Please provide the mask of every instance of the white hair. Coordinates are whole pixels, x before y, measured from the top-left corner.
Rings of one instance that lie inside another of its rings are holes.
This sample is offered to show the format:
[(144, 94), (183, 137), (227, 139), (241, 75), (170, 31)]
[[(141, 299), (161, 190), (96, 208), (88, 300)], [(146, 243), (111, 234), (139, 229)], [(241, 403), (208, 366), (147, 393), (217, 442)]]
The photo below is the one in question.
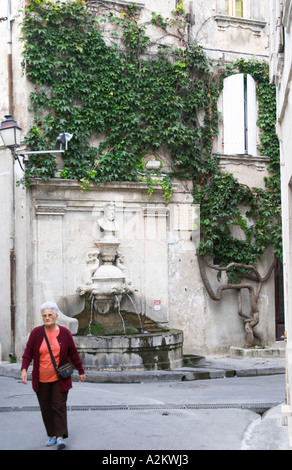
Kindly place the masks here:
[(57, 304), (53, 302), (48, 301), (48, 302), (43, 303), (40, 307), (40, 309), (41, 315), (45, 309), (52, 309), (54, 311), (55, 317), (58, 313), (58, 309), (59, 311)]

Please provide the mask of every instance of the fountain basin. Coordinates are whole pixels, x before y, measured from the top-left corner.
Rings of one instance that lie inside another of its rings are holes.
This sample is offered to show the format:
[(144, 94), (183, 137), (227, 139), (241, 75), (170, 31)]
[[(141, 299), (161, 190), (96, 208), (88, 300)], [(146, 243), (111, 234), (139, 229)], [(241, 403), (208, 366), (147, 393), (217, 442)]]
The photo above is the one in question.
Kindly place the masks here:
[(113, 371), (130, 370), (171, 370), (183, 366), (183, 332), (180, 330), (172, 330), (131, 335), (84, 336), (74, 336), (74, 341), (83, 364), (85, 368), (91, 368), (97, 370), (109, 370)]

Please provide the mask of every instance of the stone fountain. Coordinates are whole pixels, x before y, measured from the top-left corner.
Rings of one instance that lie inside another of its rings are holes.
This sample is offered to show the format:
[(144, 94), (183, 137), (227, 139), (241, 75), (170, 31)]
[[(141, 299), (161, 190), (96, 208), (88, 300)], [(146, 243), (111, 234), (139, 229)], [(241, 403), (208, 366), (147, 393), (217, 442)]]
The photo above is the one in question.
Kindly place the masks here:
[(101, 231), (104, 235), (102, 239), (94, 241), (95, 249), (87, 253), (86, 260), (86, 279), (85, 284), (79, 286), (78, 290), (81, 295), (89, 294), (93, 298), (94, 306), (100, 314), (104, 314), (108, 313), (112, 305), (120, 302), (123, 295), (128, 294), (129, 295), (133, 293), (133, 288), (130, 281), (126, 279), (125, 266), (124, 268), (122, 257), (118, 252), (120, 241), (116, 238), (115, 234), (118, 229), (118, 226), (115, 220), (115, 207), (113, 203), (110, 203), (105, 206), (104, 212), (104, 216), (98, 220)]
[[(115, 235), (119, 228), (115, 218), (115, 206), (112, 202), (104, 206), (104, 215), (97, 220), (103, 238), (93, 241), (95, 247), (87, 253), (84, 281), (77, 289), (80, 296), (84, 296), (90, 301), (90, 318), (88, 326), (88, 334), (84, 336), (74, 336), (75, 343), (85, 367), (103, 370), (112, 370), (135, 369), (146, 370), (171, 369), (182, 366), (182, 353), (183, 335), (181, 330), (170, 330), (162, 329), (148, 321), (147, 326), (147, 332), (143, 327), (141, 317), (138, 313), (132, 298), (134, 287), (128, 277), (122, 254), (119, 251), (120, 242)], [(114, 311), (118, 313), (123, 331), (119, 334), (103, 334), (99, 336), (92, 334), (93, 316), (111, 317)], [(133, 306), (137, 317), (139, 319), (138, 328), (135, 334), (127, 334), (127, 328), (121, 310), (121, 304), (123, 297), (127, 297)], [(148, 330), (151, 324), (151, 331)]]

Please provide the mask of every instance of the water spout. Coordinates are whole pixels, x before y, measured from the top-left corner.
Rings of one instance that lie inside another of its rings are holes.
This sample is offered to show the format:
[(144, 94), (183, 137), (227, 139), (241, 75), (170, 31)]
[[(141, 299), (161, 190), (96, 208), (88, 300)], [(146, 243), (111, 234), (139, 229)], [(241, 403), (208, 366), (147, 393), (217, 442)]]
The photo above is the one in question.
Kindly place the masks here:
[(142, 333), (144, 332), (143, 329), (141, 318), (140, 314), (138, 312), (135, 304), (133, 300), (127, 292), (126, 295), (132, 304), (138, 317), (140, 325), (140, 332)]
[(118, 313), (121, 318), (123, 326), (124, 333), (126, 336), (126, 330), (124, 320), (122, 315), (120, 311), (120, 301), (117, 295), (115, 295), (115, 298), (117, 302), (118, 306)]
[(87, 336), (90, 337), (94, 335), (91, 332), (91, 327), (93, 315), (93, 311), (94, 299), (95, 301), (94, 295), (92, 295), (91, 304), (91, 312), (90, 317), (89, 328), (89, 332)]

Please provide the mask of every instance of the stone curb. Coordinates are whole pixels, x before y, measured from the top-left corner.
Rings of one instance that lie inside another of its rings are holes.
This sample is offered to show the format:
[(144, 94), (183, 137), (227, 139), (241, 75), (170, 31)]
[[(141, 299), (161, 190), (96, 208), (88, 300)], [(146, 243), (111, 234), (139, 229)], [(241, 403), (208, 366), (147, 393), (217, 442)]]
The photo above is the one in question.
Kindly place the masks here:
[[(285, 367), (278, 364), (271, 366), (264, 365), (261, 367), (251, 364), (250, 367), (244, 367), (220, 366), (220, 360), (216, 369), (213, 363), (209, 366), (208, 364), (198, 367), (189, 367), (181, 368), (169, 371), (114, 371), (100, 371), (86, 370), (86, 381), (93, 383), (140, 383), (164, 381), (188, 381), (214, 379), (218, 378), (239, 377), (285, 374)], [(2, 362), (0, 365), (0, 376), (10, 377), (20, 379), (20, 363), (11, 364), (8, 362)], [(72, 379), (77, 382), (78, 374), (75, 370)], [(31, 381), (31, 372), (28, 372), (28, 377)]]

